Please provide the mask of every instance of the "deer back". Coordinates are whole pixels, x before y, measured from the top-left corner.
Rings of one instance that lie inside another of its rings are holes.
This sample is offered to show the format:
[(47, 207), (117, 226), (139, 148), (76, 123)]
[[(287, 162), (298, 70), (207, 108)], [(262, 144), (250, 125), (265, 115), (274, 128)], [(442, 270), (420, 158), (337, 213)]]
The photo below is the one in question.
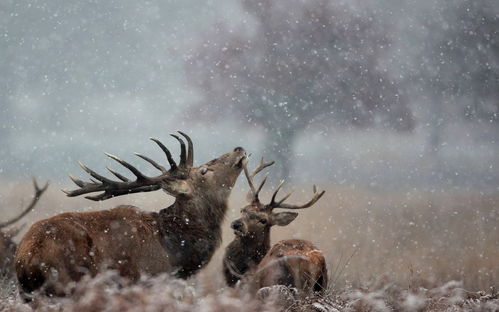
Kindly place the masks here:
[(303, 240), (284, 240), (274, 244), (269, 251), (259, 264), (254, 275), (254, 284), (257, 289), (274, 285), (283, 285), (296, 288), (296, 289), (307, 292), (311, 291), (320, 292), (327, 289), (328, 279), (327, 267), (323, 253), (310, 242)]

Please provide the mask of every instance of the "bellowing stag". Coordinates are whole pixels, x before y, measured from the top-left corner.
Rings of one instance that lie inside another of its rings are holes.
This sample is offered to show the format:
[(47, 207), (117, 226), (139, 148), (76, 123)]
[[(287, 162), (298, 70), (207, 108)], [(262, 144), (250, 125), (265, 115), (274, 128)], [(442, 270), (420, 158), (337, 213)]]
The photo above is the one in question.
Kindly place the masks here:
[[(0, 276), (10, 275), (13, 271), (14, 267), (13, 265), (13, 261), (16, 249), (16, 243), (11, 239), (18, 234), (22, 227), (11, 228), (11, 229), (7, 231), (0, 231)], [(47, 182), (41, 189), (33, 178), (33, 182), (35, 190), (35, 195), (30, 203), (20, 214), (13, 218), (0, 224), (0, 229), (6, 228), (8, 226), (12, 225), (20, 220), (31, 211), (33, 210), (41, 196), (46, 190), (48, 186)]]
[(99, 174), (82, 164), (82, 168), (94, 178), (88, 183), (70, 176), (80, 189), (66, 192), (68, 197), (97, 192), (101, 194), (85, 197), (92, 200), (103, 200), (126, 194), (152, 191), (161, 189), (175, 197), (175, 202), (170, 206), (157, 212), (148, 212), (132, 206), (119, 206), (113, 209), (101, 211), (65, 213), (35, 223), (21, 241), (15, 259), (18, 280), (24, 292), (32, 292), (43, 285), (47, 294), (63, 294), (67, 292), (61, 287), (79, 279), (85, 274), (95, 275), (101, 269), (115, 269), (123, 276), (136, 280), (142, 274), (153, 275), (166, 272), (185, 279), (208, 263), (221, 241), (221, 225), (227, 209), (227, 200), (242, 169), (242, 163), (246, 157), (244, 149), (239, 147), (198, 167), (193, 166), (193, 143), (185, 133), (179, 132), (188, 142), (187, 150), (184, 142), (178, 135), (171, 135), (181, 143), (180, 162), (176, 163), (168, 149), (158, 139), (152, 139), (165, 153), (170, 166), (169, 171), (148, 157), (136, 154), (162, 172), (158, 176), (148, 177), (130, 164), (113, 155), (106, 154), (131, 171), (135, 177), (134, 181), (109, 168), (110, 172), (120, 180), (112, 180)]
[(289, 224), (297, 217), (298, 213), (292, 212), (274, 212), (275, 208), (296, 209), (308, 208), (321, 198), (325, 191), (318, 193), (315, 185), (312, 199), (304, 205), (285, 204), (285, 200), (291, 196), (291, 192), (280, 200), (276, 201), (276, 197), (283, 184), (279, 185), (273, 194), (269, 204), (262, 204), (259, 199), (259, 194), (266, 180), (264, 178), (258, 188), (254, 186), (253, 177), (264, 168), (274, 163), (264, 163), (262, 158), (260, 165), (250, 173), (246, 166), (246, 160), (243, 165), (245, 174), (251, 191), (249, 195), (251, 203), (241, 210), (242, 217), (232, 222), (230, 227), (234, 230), (235, 238), (226, 248), (223, 264), (225, 278), (228, 285), (233, 287), (243, 276), (254, 290), (276, 285), (282, 285), (296, 288), (302, 291), (321, 291), (325, 289), (328, 281), (326, 264), (323, 254), (309, 241), (294, 239), (280, 241), (271, 248), (270, 241), (270, 228), (275, 225), (284, 226)]

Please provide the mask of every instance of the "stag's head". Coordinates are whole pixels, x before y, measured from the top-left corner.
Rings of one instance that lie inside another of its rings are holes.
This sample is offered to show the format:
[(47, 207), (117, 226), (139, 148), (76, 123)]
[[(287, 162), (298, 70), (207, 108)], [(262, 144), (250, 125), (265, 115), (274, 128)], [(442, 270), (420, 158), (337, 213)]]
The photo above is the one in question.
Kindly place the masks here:
[(223, 192), (230, 191), (234, 185), (243, 167), (243, 163), (246, 158), (246, 153), (242, 147), (236, 147), (231, 151), (198, 167), (192, 167), (189, 171), (189, 177), (187, 181), (191, 183), (191, 187), (192, 191), (204, 194), (208, 192), (212, 192), (216, 190)]
[(241, 210), (241, 217), (231, 223), (231, 227), (234, 231), (235, 236), (246, 237), (256, 241), (261, 241), (267, 238), (271, 227), (275, 225), (284, 226), (292, 222), (299, 214), (295, 212), (275, 212), (274, 208), (297, 209), (301, 209), (310, 207), (321, 198), (325, 191), (318, 192), (314, 184), (313, 189), (313, 198), (303, 205), (295, 205), (284, 203), (290, 197), (291, 193), (289, 193), (280, 200), (276, 200), (277, 194), (285, 182), (281, 182), (274, 192), (271, 199), (270, 203), (266, 204), (260, 203), (259, 194), (266, 181), (267, 177), (265, 177), (256, 189), (253, 182), (254, 176), (264, 168), (273, 164), (273, 162), (265, 164), (262, 158), (259, 166), (250, 173), (247, 168), (247, 161), (243, 161), (243, 167), (250, 189), (250, 193), (248, 194), (249, 204)]
[(100, 194), (85, 197), (92, 200), (103, 200), (122, 195), (133, 193), (154, 191), (162, 188), (167, 193), (178, 198), (198, 198), (223, 193), (227, 197), (235, 183), (243, 167), (243, 163), (246, 157), (246, 153), (242, 147), (237, 147), (229, 152), (200, 166), (193, 166), (194, 152), (192, 140), (184, 133), (179, 131), (179, 134), (185, 138), (187, 146), (182, 138), (175, 134), (171, 134), (180, 144), (180, 162), (175, 162), (171, 153), (165, 145), (157, 139), (150, 138), (162, 149), (171, 168), (167, 169), (153, 160), (143, 155), (136, 153), (136, 155), (149, 163), (161, 172), (158, 176), (150, 177), (145, 175), (129, 163), (111, 154), (105, 154), (119, 163), (133, 173), (136, 179), (132, 180), (112, 169), (108, 169), (119, 181), (112, 180), (99, 174), (80, 163), (80, 167), (93, 177), (90, 182), (85, 182), (70, 175), (70, 179), (80, 188), (72, 191), (64, 191), (69, 196), (76, 196), (89, 193), (100, 192)]

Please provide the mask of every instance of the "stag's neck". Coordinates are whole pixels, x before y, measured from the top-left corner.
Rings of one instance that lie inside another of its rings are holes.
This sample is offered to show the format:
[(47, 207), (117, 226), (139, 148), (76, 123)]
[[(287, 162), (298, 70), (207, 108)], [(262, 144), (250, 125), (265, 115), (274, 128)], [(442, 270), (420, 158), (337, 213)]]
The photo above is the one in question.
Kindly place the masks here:
[(224, 258), (224, 272), (227, 284), (233, 286), (236, 282), (240, 280), (243, 275), (253, 268), (257, 267), (270, 249), (270, 233), (267, 232), (262, 239), (257, 239), (251, 235), (243, 236), (244, 237), (238, 236), (227, 246)]
[(215, 195), (213, 194), (201, 196), (195, 196), (192, 198), (179, 198), (169, 207), (159, 211), (160, 216), (169, 216), (174, 215), (182, 218), (187, 222), (198, 225), (202, 225), (211, 230), (216, 228), (220, 228), (226, 214), (227, 208), (227, 200), (229, 193), (221, 192)]
[(238, 236), (235, 240), (239, 241), (235, 245), (240, 249), (241, 254), (246, 256), (247, 260), (258, 265), (263, 258), (270, 249), (270, 234), (267, 229), (263, 237), (258, 238), (251, 235), (248, 235), (240, 237)]
[(170, 256), (170, 261), (175, 269), (177, 277), (186, 278), (193, 274), (208, 263), (217, 248), (221, 242), (221, 225), (227, 209), (227, 203), (226, 199), (214, 198), (202, 200), (179, 199), (171, 206), (160, 211), (158, 215), (162, 243)]

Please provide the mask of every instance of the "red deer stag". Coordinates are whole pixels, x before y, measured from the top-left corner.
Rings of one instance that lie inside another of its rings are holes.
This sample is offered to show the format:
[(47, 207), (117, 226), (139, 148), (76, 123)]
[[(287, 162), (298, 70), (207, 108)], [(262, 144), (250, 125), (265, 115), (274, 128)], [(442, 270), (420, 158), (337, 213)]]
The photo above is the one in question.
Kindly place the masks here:
[[(0, 276), (7, 276), (12, 274), (13, 270), (13, 261), (16, 249), (16, 245), (12, 238), (17, 235), (20, 231), (22, 227), (16, 227), (4, 232), (0, 231)], [(13, 218), (7, 221), (0, 224), (0, 229), (2, 229), (15, 223), (22, 219), (26, 215), (33, 210), (42, 195), (46, 190), (48, 186), (47, 182), (41, 189), (38, 185), (35, 179), (33, 179), (35, 194), (31, 202), (20, 214)]]
[(315, 185), (312, 199), (304, 205), (293, 205), (284, 203), (291, 193), (276, 201), (277, 194), (283, 184), (279, 185), (273, 194), (270, 203), (265, 205), (260, 202), (259, 193), (267, 179), (264, 179), (256, 190), (252, 179), (260, 170), (274, 163), (264, 163), (262, 158), (260, 165), (249, 174), (245, 161), (243, 165), (244, 171), (251, 191), (249, 195), (250, 204), (241, 210), (242, 217), (232, 222), (231, 227), (234, 231), (236, 237), (227, 247), (223, 262), (225, 279), (229, 286), (233, 286), (249, 271), (250, 286), (258, 289), (269, 286), (278, 285), (284, 285), (307, 291), (321, 291), (327, 287), (327, 270), (323, 254), (309, 241), (294, 239), (281, 241), (270, 248), (270, 230), (273, 225), (286, 226), (297, 217), (298, 213), (292, 212), (274, 212), (274, 208), (297, 209), (308, 208), (320, 199), (325, 191), (318, 193)]
[(157, 212), (148, 212), (132, 206), (119, 206), (110, 210), (87, 212), (64, 213), (36, 223), (31, 227), (20, 243), (15, 259), (18, 280), (24, 293), (39, 289), (43, 284), (46, 294), (62, 295), (66, 293), (63, 287), (72, 281), (77, 281), (86, 273), (94, 275), (103, 268), (115, 269), (123, 276), (135, 280), (142, 274), (152, 275), (167, 272), (182, 278), (186, 278), (196, 272), (208, 262), (221, 241), (221, 225), (227, 209), (227, 200), (242, 169), (242, 163), (246, 157), (244, 149), (239, 147), (199, 167), (193, 167), (193, 143), (187, 135), (178, 131), (188, 142), (187, 151), (183, 140), (177, 135), (171, 134), (180, 144), (180, 163), (176, 164), (169, 150), (158, 139), (152, 139), (164, 152), (171, 168), (168, 170), (148, 157), (136, 154), (162, 172), (158, 176), (148, 177), (130, 164), (113, 155), (106, 154), (132, 172), (136, 178), (132, 180), (109, 168), (110, 172), (121, 181), (115, 181), (101, 175), (81, 164), (82, 168), (94, 178), (88, 183), (70, 176), (79, 189), (66, 192), (68, 197), (97, 192), (103, 193), (85, 197), (92, 200), (103, 200), (126, 194), (162, 189), (176, 199), (172, 205)]

